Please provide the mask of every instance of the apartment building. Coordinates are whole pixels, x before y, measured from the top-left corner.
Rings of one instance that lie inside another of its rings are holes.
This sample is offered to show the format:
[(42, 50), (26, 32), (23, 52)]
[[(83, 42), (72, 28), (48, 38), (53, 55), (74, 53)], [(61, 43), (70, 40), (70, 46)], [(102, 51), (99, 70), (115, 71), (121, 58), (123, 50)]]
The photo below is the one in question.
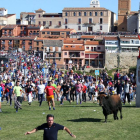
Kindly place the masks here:
[(30, 52), (28, 51), (33, 51), (34, 45), (34, 41), (35, 37), (13, 37), (3, 36), (5, 37), (1, 37), (0, 40), (0, 50), (11, 51), (23, 51), (21, 50), (25, 51)]
[(64, 62), (65, 67), (66, 65), (66, 69), (72, 68), (71, 67), (69, 63), (70, 59), (72, 62), (72, 66), (75, 66), (76, 69), (80, 69), (83, 65), (84, 67), (85, 59), (85, 54), (84, 41), (73, 39), (65, 39), (64, 42), (62, 50), (63, 54)]
[(16, 14), (8, 14), (8, 10), (4, 8), (0, 8), (0, 25), (5, 25), (12, 24), (16, 25)]
[(67, 38), (68, 37), (69, 39), (69, 35), (72, 33), (77, 32), (75, 30), (71, 29), (45, 29), (41, 30), (41, 34), (40, 32), (41, 37), (46, 38)]
[(44, 10), (40, 9), (36, 10), (36, 22), (35, 20), (36, 25), (42, 25), (46, 27), (47, 28), (54, 29), (52, 28), (75, 29), (77, 33), (78, 32), (109, 32), (114, 31), (114, 24), (116, 21), (116, 14), (109, 10), (105, 8), (102, 8), (101, 9), (99, 0), (91, 0), (90, 7), (84, 8), (72, 8), (74, 7), (68, 8), (64, 8), (62, 11), (62, 13), (46, 13)]
[(44, 29), (43, 28), (43, 26), (35, 25), (7, 25), (1, 29), (2, 35), (3, 36), (21, 36), (19, 37), (28, 36), (39, 36), (40, 34), (40, 30)]
[(104, 37), (103, 41), (104, 39), (105, 50), (108, 52), (112, 53), (116, 53), (118, 51), (119, 47), (119, 42), (118, 37)]
[(30, 25), (35, 24), (35, 16), (36, 14), (32, 12), (21, 12), (20, 15), (20, 24), (23, 25)]
[(139, 36), (123, 36), (125, 37), (120, 37), (120, 44), (121, 50), (127, 52), (131, 51), (135, 51), (138, 52), (138, 48), (140, 45), (140, 41), (138, 37)]
[(95, 68), (97, 67), (102, 68), (104, 67), (105, 61), (105, 48), (103, 44), (103, 42), (97, 41), (85, 41), (84, 45), (85, 47), (85, 65), (87, 66), (91, 66)]

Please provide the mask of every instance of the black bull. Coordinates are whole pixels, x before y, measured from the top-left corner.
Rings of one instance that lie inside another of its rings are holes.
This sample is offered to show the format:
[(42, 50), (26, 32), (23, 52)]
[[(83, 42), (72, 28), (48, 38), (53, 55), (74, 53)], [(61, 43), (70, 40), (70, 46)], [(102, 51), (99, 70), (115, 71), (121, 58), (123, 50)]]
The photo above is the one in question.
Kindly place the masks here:
[(114, 114), (114, 120), (118, 120), (118, 116), (117, 115), (119, 109), (120, 113), (120, 117), (122, 120), (122, 105), (120, 97), (118, 95), (106, 96), (105, 94), (101, 94), (98, 96), (98, 100), (100, 101), (99, 105), (102, 106), (104, 117), (105, 115), (105, 122), (107, 122), (107, 116), (110, 114)]

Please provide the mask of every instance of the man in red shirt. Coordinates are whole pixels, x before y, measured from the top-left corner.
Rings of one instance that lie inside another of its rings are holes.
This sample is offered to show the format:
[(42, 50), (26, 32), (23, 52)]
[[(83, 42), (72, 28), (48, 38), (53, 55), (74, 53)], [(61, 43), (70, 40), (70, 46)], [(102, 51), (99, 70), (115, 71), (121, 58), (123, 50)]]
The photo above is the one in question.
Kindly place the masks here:
[(86, 93), (87, 87), (85, 86), (85, 82), (82, 83), (83, 86), (82, 91), (83, 91), (82, 98), (83, 96), (83, 101), (86, 102)]
[(52, 85), (52, 82), (50, 82), (48, 86), (46, 86), (45, 90), (46, 94), (47, 102), (48, 100), (49, 110), (51, 110), (51, 100), (53, 105), (53, 110), (55, 110), (55, 106), (54, 97), (53, 91), (56, 90)]

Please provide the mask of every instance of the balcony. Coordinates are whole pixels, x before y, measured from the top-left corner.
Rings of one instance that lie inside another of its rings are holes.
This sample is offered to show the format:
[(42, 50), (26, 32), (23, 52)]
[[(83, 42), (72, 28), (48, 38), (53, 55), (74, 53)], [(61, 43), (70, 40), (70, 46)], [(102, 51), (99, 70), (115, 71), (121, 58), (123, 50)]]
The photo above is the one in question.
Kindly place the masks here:
[(3, 44), (5, 44), (5, 42), (0, 43)]
[(32, 42), (27, 43), (30, 45), (32, 45)]
[(88, 26), (93, 25), (97, 25), (95, 23), (89, 22), (90, 23), (85, 23), (82, 25)]
[(11, 45), (14, 43), (10, 42), (7, 44)]

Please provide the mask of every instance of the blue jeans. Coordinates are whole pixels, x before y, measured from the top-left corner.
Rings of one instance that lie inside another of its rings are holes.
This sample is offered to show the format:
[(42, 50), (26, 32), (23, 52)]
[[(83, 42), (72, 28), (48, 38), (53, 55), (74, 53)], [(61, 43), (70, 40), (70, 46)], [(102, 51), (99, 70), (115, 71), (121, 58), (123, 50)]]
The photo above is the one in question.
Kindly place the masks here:
[(41, 106), (43, 99), (43, 95), (45, 94), (38, 94), (38, 101), (40, 102), (40, 106)]
[(64, 95), (62, 95), (60, 104), (62, 104), (64, 97), (66, 97), (66, 100), (70, 102), (70, 99), (68, 98), (68, 94)]
[(6, 94), (6, 99), (8, 103), (8, 97), (10, 97), (10, 106), (12, 103), (12, 93), (8, 92)]
[(130, 95), (130, 100), (133, 100), (133, 97), (134, 93), (133, 91)]

